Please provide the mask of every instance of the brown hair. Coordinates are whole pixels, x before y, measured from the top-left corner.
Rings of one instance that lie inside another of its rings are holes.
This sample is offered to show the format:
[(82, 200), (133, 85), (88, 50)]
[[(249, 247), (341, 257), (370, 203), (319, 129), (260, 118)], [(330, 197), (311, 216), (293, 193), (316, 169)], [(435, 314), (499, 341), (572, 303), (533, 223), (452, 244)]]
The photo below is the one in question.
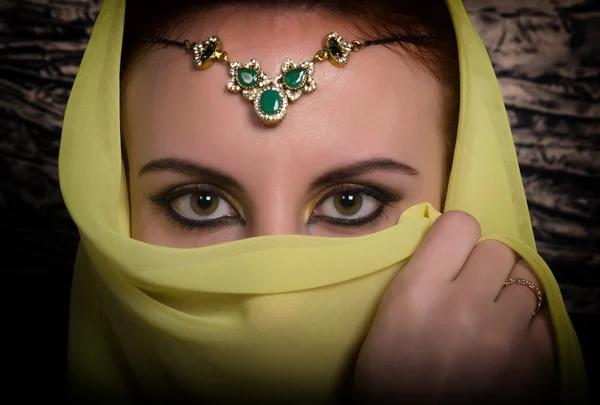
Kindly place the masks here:
[[(224, 6), (237, 5), (258, 10), (293, 11), (326, 11), (352, 23), (366, 36), (363, 40), (402, 35), (418, 35), (427, 34), (444, 35), (450, 38), (455, 38), (453, 26), (448, 10), (443, 0), (245, 0), (169, 0), (168, 2), (156, 0), (127, 0), (122, 58), (122, 82), (126, 78), (134, 63), (151, 47), (161, 45), (139, 41), (142, 36), (157, 36), (181, 41), (186, 38), (177, 38), (176, 29), (187, 21), (187, 16), (197, 16), (201, 13)], [(459, 71), (456, 41), (439, 39), (414, 42), (403, 42), (386, 45), (392, 49), (397, 45), (410, 58), (435, 77), (442, 89), (442, 107), (440, 123), (447, 140), (447, 168), (451, 166), (458, 123), (459, 97)]]

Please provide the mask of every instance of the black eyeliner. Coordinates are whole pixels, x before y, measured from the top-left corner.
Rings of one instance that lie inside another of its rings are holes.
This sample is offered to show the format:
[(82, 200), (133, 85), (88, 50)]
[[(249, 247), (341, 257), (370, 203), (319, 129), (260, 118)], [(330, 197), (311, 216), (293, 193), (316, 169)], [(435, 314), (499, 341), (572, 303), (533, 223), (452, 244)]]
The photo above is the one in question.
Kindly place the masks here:
[[(235, 206), (219, 188), (211, 185), (201, 186), (197, 185), (181, 186), (160, 192), (150, 197), (151, 201), (156, 208), (164, 213), (166, 220), (186, 230), (207, 229), (230, 225), (245, 225), (245, 221)], [(333, 188), (322, 197), (317, 206), (327, 199), (341, 193), (347, 192), (364, 194), (377, 200), (380, 205), (375, 211), (365, 217), (357, 219), (334, 218), (327, 216), (321, 216), (311, 217), (306, 224), (312, 224), (321, 222), (347, 228), (365, 226), (386, 215), (385, 208), (393, 205), (401, 199), (400, 195), (373, 184), (343, 185)], [(213, 194), (228, 202), (237, 213), (238, 217), (224, 216), (215, 219), (196, 221), (184, 217), (171, 207), (174, 200), (183, 196), (203, 192)]]
[[(245, 221), (235, 206), (223, 192), (214, 186), (204, 186), (195, 185), (187, 187), (183, 186), (165, 191), (162, 191), (150, 197), (150, 201), (154, 204), (156, 208), (163, 212), (167, 221), (175, 224), (185, 229), (193, 230), (196, 229), (205, 229), (228, 225), (245, 225)], [(173, 209), (171, 203), (176, 199), (180, 197), (196, 193), (201, 193), (203, 192), (213, 194), (226, 201), (231, 205), (238, 215), (237, 217), (228, 216), (224, 216), (214, 219), (197, 221), (186, 218)]]
[(367, 195), (376, 199), (385, 206), (390, 206), (398, 202), (402, 198), (395, 193), (385, 190), (378, 186), (374, 185), (344, 185), (332, 189), (323, 196), (317, 205), (317, 206), (323, 201), (337, 194), (346, 192), (351, 193), (359, 193)]
[(386, 204), (381, 204), (377, 209), (370, 214), (366, 216), (359, 219), (354, 219), (334, 218), (327, 216), (320, 216), (312, 217), (308, 222), (308, 224), (313, 224), (322, 222), (333, 225), (338, 226), (349, 228), (363, 226), (367, 225), (373, 222), (378, 218), (386, 216), (385, 212)]
[(169, 206), (163, 209), (167, 222), (171, 222), (184, 229), (192, 230), (199, 229), (207, 229), (229, 225), (244, 225), (245, 223), (241, 217), (224, 216), (209, 220), (197, 221), (186, 219)]
[(363, 226), (367, 225), (382, 217), (386, 216), (385, 208), (392, 206), (402, 198), (395, 193), (387, 191), (376, 185), (371, 184), (369, 185), (344, 185), (332, 189), (322, 197), (317, 206), (329, 198), (337, 194), (346, 192), (359, 193), (364, 194), (376, 199), (381, 204), (378, 208), (370, 214), (359, 219), (354, 219), (334, 218), (327, 216), (318, 216), (309, 218), (307, 224), (313, 224), (321, 222), (337, 226), (349, 228)]
[(150, 197), (150, 199), (153, 203), (165, 206), (171, 203), (175, 199), (185, 195), (202, 192), (209, 193), (216, 195), (223, 199), (228, 201), (230, 199), (223, 192), (216, 187), (212, 186), (206, 186), (192, 185), (187, 187), (185, 186), (180, 186), (170, 189), (166, 191), (162, 191)]

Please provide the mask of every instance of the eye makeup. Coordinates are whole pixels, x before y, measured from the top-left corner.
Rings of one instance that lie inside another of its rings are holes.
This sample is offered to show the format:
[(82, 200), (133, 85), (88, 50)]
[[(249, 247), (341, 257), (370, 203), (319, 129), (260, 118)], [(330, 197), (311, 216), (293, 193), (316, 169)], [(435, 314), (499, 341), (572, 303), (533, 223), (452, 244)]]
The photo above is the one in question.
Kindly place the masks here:
[[(308, 223), (312, 223), (322, 221), (322, 217), (316, 221), (310, 218), (317, 207), (329, 198), (331, 198), (338, 194), (346, 193), (363, 194), (373, 198), (381, 204), (382, 211), (387, 206), (392, 206), (403, 198), (398, 193), (374, 184), (344, 184), (329, 187), (318, 193), (307, 202), (303, 215), (304, 222)], [(344, 223), (345, 221), (340, 219), (340, 225), (350, 225), (350, 223)]]
[[(246, 225), (246, 220), (242, 206), (234, 196), (220, 188), (212, 185), (192, 184), (194, 185), (185, 185), (162, 191), (150, 197), (151, 202), (159, 212), (164, 213), (167, 222), (186, 230), (199, 230), (231, 225)], [(374, 184), (344, 184), (329, 187), (318, 193), (309, 200), (303, 213), (303, 220), (308, 225), (324, 223), (334, 226), (346, 228), (355, 228), (374, 224), (377, 219), (386, 216), (386, 208), (394, 205), (402, 198), (398, 193)], [(378, 206), (370, 213), (358, 218), (344, 218), (342, 213), (340, 218), (327, 215), (314, 215), (315, 211), (328, 200), (345, 193), (352, 195), (359, 194), (375, 201)], [(216, 218), (202, 219), (192, 219), (182, 215), (176, 208), (174, 202), (181, 198), (192, 197), (201, 194), (208, 194), (219, 199), (218, 203), (228, 204), (235, 215), (223, 215)]]
[[(208, 185), (199, 185), (180, 186), (176, 188), (159, 192), (149, 198), (157, 210), (163, 212), (167, 221), (188, 230), (212, 228), (228, 225), (245, 225), (245, 217), (243, 209), (235, 197), (221, 189), (217, 187)], [(173, 202), (179, 198), (196, 194), (209, 194), (217, 197), (225, 203), (231, 206), (236, 215), (234, 216), (227, 215), (212, 219), (200, 220), (193, 220), (182, 215), (173, 207)]]

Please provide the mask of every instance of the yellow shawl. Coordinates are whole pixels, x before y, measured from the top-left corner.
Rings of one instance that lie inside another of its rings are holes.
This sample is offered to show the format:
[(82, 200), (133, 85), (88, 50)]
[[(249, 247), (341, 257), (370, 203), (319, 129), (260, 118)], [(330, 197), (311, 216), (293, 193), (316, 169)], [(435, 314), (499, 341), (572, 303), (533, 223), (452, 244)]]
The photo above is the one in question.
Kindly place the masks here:
[[(428, 204), (416, 205), (403, 214), (397, 225), (379, 233), (357, 238), (327, 238), (289, 235), (258, 237), (204, 248), (180, 249), (152, 246), (130, 238), (127, 188), (121, 154), (119, 74), (125, 0), (105, 0), (74, 84), (65, 116), (59, 163), (60, 184), (66, 205), (81, 234), (72, 287), (69, 341), (69, 390), (83, 402), (130, 402), (143, 391), (145, 400), (197, 398), (219, 402), (297, 400), (303, 403), (330, 403), (352, 368), (352, 363), (373, 319), (380, 298), (391, 279), (403, 267), (439, 214)], [(459, 0), (447, 0), (458, 40), (461, 89), (459, 129), (445, 210), (464, 210), (479, 219), (484, 239), (496, 239), (510, 246), (533, 267), (541, 281), (551, 313), (557, 343), (561, 395), (564, 403), (583, 403), (587, 395), (586, 377), (578, 341), (551, 271), (537, 253), (511, 133), (496, 77), (485, 49)]]

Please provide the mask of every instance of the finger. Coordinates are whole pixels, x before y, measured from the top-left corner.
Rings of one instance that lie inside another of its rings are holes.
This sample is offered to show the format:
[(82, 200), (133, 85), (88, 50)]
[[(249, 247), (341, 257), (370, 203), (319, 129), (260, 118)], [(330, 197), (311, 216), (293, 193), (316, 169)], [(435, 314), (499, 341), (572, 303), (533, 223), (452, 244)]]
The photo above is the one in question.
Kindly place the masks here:
[(460, 288), (465, 287), (471, 295), (495, 301), (504, 285), (504, 281), (508, 278), (516, 262), (516, 255), (513, 250), (501, 242), (494, 240), (486, 240), (476, 245), (464, 266), (454, 281)]
[(510, 374), (504, 384), (513, 387), (520, 387), (520, 392), (527, 392), (538, 397), (539, 401), (526, 402), (540, 404), (551, 402), (548, 397), (539, 394), (547, 392), (552, 380), (552, 376), (555, 369), (555, 351), (552, 327), (548, 307), (544, 306), (531, 321), (529, 328), (525, 333), (519, 332), (523, 339), (513, 347), (519, 352), (513, 357)]
[[(525, 285), (515, 283), (503, 287), (500, 292), (496, 301), (496, 305), (500, 307), (502, 312), (511, 315), (519, 327), (528, 326), (538, 305), (538, 300), (535, 291)], [(521, 278), (532, 282), (541, 292), (541, 283), (527, 262), (523, 260), (518, 260), (510, 273), (508, 278), (517, 279)]]
[(543, 305), (540, 310), (532, 319), (529, 325), (529, 335), (537, 352), (547, 363), (545, 368), (549, 370), (553, 369), (554, 354), (556, 350), (555, 348), (554, 331), (549, 309), (547, 305)]
[(418, 283), (438, 284), (453, 280), (465, 263), (481, 234), (480, 225), (474, 217), (462, 211), (449, 211), (441, 216), (434, 224), (407, 265), (400, 274), (403, 280), (410, 279)]

